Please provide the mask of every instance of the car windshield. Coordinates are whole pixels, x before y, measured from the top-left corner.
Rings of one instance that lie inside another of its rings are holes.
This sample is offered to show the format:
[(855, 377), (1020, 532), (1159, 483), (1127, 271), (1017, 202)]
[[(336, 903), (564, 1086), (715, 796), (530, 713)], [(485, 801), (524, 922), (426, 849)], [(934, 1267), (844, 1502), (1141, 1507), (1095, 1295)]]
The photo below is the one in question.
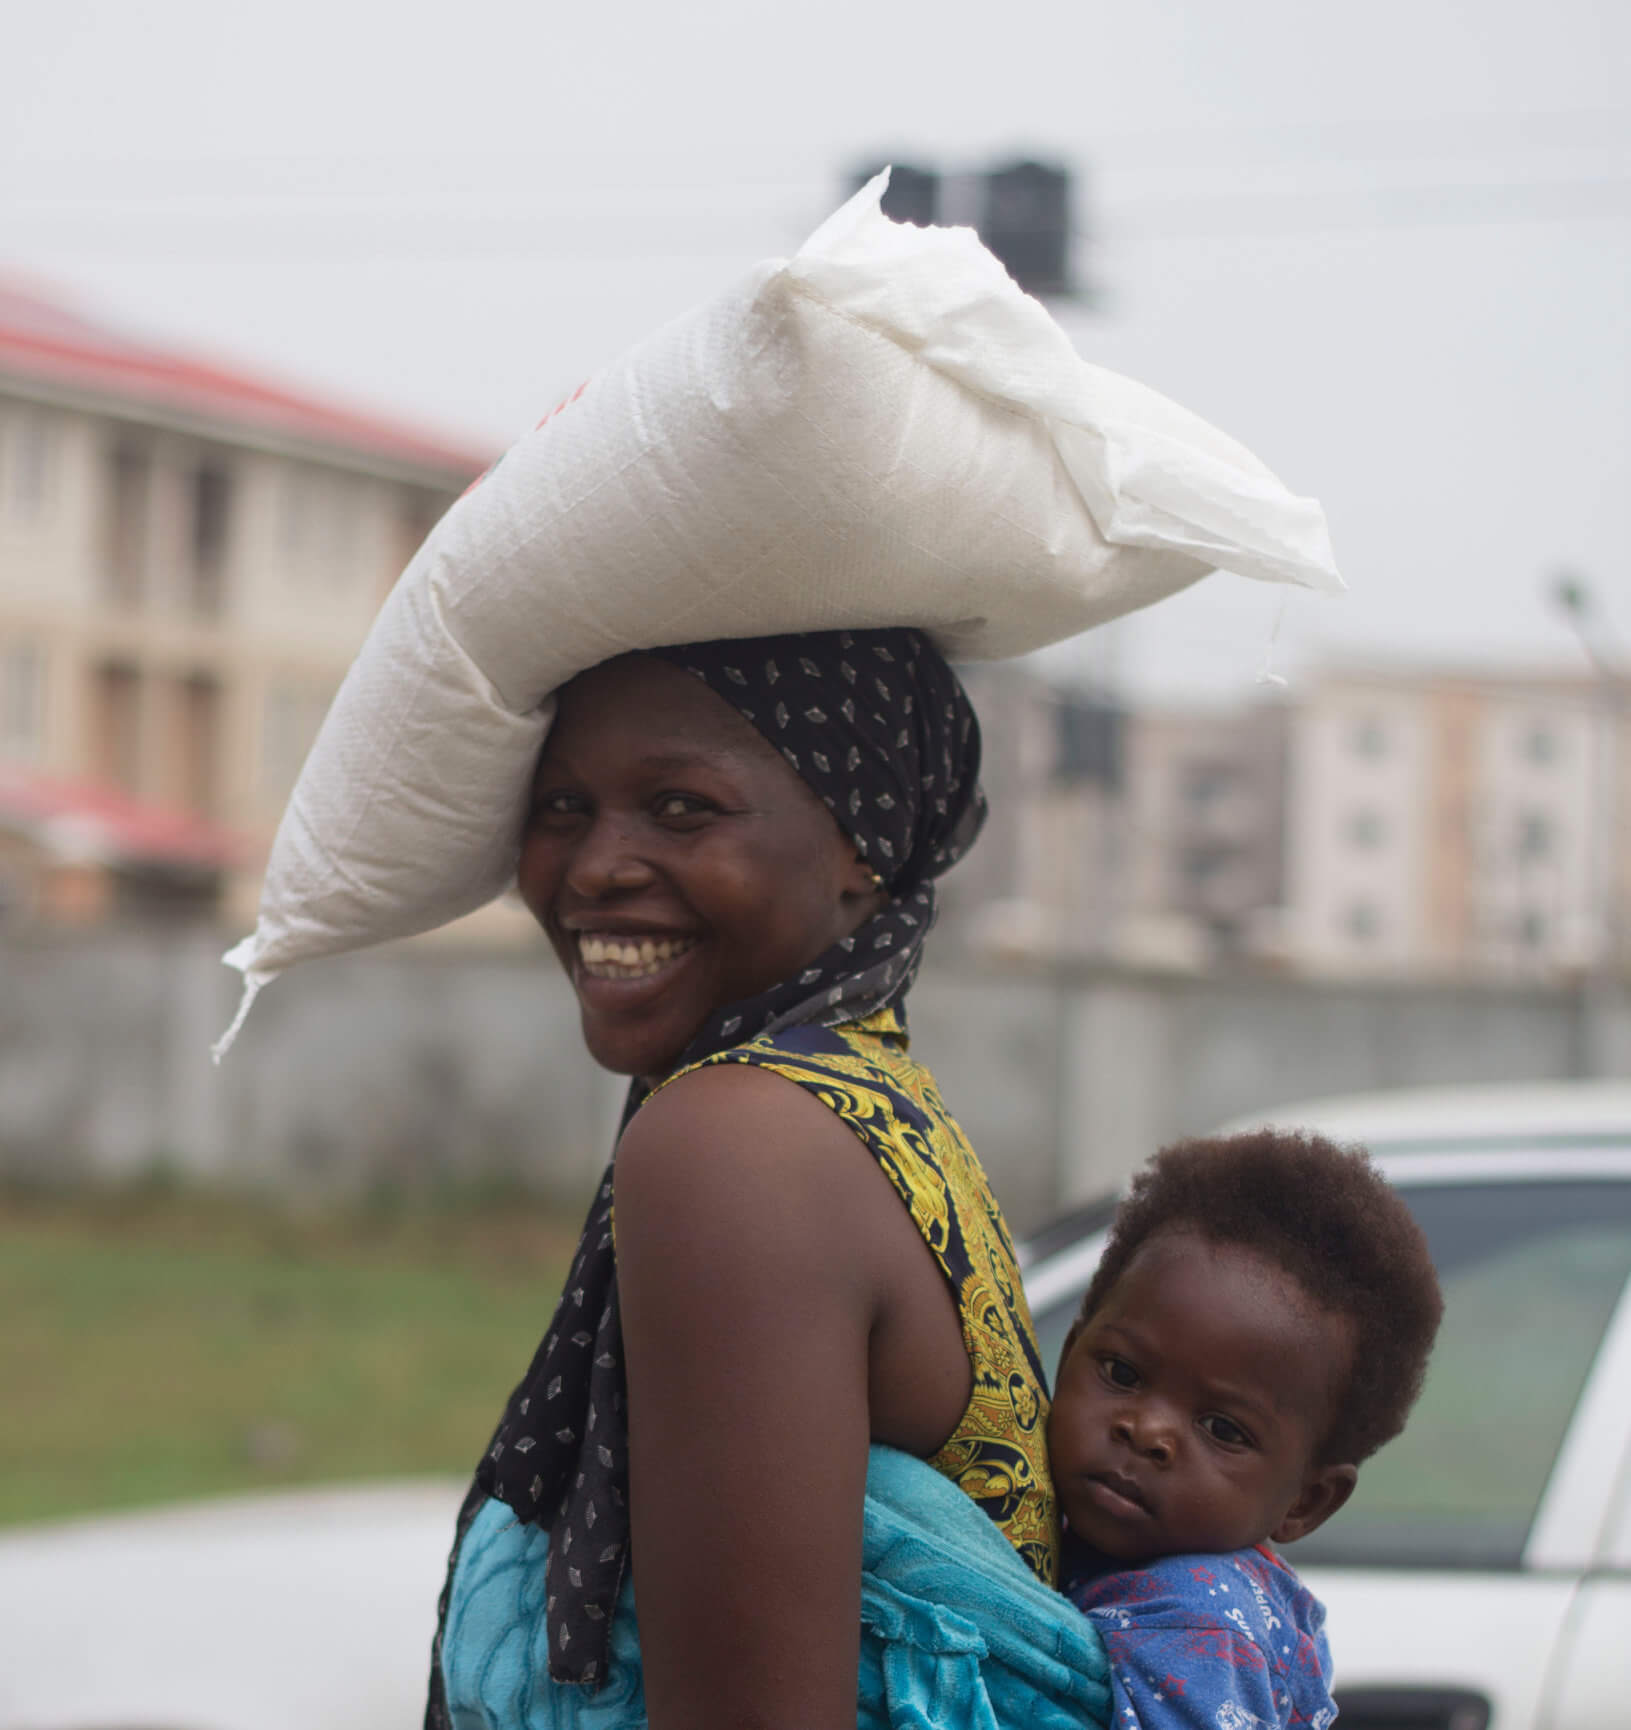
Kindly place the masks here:
[[(1445, 1318), (1423, 1393), (1404, 1434), (1363, 1465), (1354, 1499), (1330, 1524), (1287, 1551), (1297, 1566), (1517, 1567), (1552, 1467), (1609, 1319), (1631, 1272), (1631, 1182), (1553, 1182), (1459, 1184), (1402, 1189), (1429, 1240), (1446, 1298)], [(1054, 1364), (1080, 1293), (1037, 1316), (1046, 1363)]]

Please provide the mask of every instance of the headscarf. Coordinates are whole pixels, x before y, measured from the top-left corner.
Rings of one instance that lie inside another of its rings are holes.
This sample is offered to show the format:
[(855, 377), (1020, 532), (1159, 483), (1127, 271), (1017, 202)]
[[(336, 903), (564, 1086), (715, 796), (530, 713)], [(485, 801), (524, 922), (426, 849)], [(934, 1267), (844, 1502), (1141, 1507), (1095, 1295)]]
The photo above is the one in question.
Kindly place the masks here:
[[(914, 979), (935, 907), (933, 881), (973, 844), (987, 809), (978, 783), (980, 740), (974, 712), (956, 676), (923, 634), (909, 628), (724, 640), (652, 650), (654, 655), (702, 680), (757, 728), (824, 803), (888, 890), (888, 904), (793, 977), (712, 1014), (674, 1065), (677, 1070), (770, 1031), (801, 1024), (835, 1025), (863, 1018), (900, 999)], [(609, 1165), (589, 1213), (550, 1329), (506, 1408), (461, 1515), (459, 1538), (487, 1495), (508, 1503), (522, 1523), (550, 1524), (545, 1595), (550, 1674), (555, 1680), (598, 1687), (605, 1679), (610, 1627), (628, 1558), (626, 1399), (611, 1216), (614, 1173)], [(440, 1703), (439, 1632), (427, 1726), (447, 1723)], [(625, 1126), (649, 1091), (634, 1082), (623, 1117)]]

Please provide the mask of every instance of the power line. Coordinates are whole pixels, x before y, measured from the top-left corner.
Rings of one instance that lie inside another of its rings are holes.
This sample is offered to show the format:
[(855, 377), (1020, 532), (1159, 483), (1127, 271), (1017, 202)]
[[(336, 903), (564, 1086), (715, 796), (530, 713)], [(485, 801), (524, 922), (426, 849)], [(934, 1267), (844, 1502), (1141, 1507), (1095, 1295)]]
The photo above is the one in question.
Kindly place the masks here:
[[(34, 244), (128, 256), (177, 251), (187, 256), (218, 255), (458, 261), (495, 258), (563, 264), (689, 262), (748, 258), (802, 231), (789, 221), (775, 225), (786, 233), (767, 240), (760, 225), (731, 222), (731, 231), (653, 247), (648, 225), (614, 238), (583, 236), (549, 213), (480, 213), (322, 208), (274, 213), (116, 205), (14, 203), (6, 217), (14, 252), (30, 228)], [(1211, 236), (1242, 239), (1327, 233), (1616, 222), (1631, 218), (1631, 174), (1521, 185), (1442, 184), (1405, 187), (1255, 192), (1105, 202), (1096, 208), (1093, 231), (1157, 239)]]

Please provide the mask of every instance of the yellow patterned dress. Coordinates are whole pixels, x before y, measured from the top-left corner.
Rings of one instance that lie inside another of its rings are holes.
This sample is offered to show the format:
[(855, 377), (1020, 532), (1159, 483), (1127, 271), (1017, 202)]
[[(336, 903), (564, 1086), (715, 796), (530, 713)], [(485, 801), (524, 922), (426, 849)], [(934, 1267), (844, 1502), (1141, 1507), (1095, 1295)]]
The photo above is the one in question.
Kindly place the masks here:
[(1009, 1234), (974, 1150), (948, 1112), (928, 1071), (911, 1057), (902, 1023), (893, 1009), (885, 1009), (863, 1020), (835, 1028), (793, 1027), (714, 1054), (691, 1068), (728, 1063), (749, 1064), (782, 1075), (810, 1092), (849, 1125), (891, 1181), (953, 1289), (973, 1374), (972, 1398), (950, 1437), (928, 1463), (951, 1480), (991, 1517), (1042, 1582), (1055, 1584), (1059, 1529), (1044, 1440), (1048, 1402), (1035, 1337)]

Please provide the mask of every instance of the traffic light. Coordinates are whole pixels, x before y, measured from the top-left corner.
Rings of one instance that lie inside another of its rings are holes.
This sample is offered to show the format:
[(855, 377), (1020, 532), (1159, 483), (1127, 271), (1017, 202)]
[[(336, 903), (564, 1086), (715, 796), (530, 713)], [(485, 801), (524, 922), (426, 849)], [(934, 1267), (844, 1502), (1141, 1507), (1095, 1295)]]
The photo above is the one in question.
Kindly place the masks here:
[(1070, 292), (1071, 181), (1067, 170), (1032, 161), (1021, 161), (986, 173), (977, 228), (983, 242), (1002, 262), (1020, 287), (1035, 295), (1062, 295)]
[[(940, 201), (940, 175), (936, 172), (905, 164), (894, 164), (881, 207), (884, 214), (893, 220), (921, 226), (932, 226), (938, 221)], [(886, 164), (881, 163), (853, 175), (852, 190), (858, 190), (875, 176)]]
[[(884, 214), (895, 220), (925, 226), (942, 221), (972, 223), (984, 243), (1024, 291), (1040, 296), (1069, 296), (1076, 292), (1071, 273), (1073, 183), (1069, 169), (1032, 160), (1020, 160), (975, 173), (950, 175), (909, 164), (895, 164), (882, 204)], [(880, 163), (851, 176), (851, 190), (857, 190), (884, 166)]]

